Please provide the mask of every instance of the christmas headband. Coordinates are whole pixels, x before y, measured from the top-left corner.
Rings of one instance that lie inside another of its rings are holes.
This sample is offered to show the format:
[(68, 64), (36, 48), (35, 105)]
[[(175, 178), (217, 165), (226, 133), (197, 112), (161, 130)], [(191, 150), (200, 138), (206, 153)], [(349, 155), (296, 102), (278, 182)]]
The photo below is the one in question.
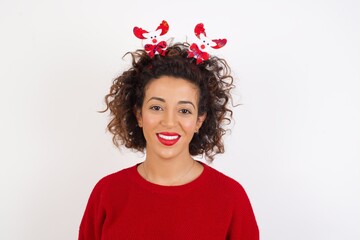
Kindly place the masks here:
[[(200, 23), (195, 26), (194, 31), (195, 35), (198, 40), (190, 45), (188, 51), (188, 58), (196, 58), (196, 64), (199, 64), (209, 59), (210, 57), (209, 51), (212, 49), (218, 49), (222, 47), (227, 43), (227, 39), (211, 39), (207, 37), (205, 31), (204, 24)], [(161, 54), (159, 55), (165, 56), (168, 43), (164, 40), (162, 40), (164, 35), (168, 32), (169, 26), (167, 22), (163, 20), (156, 30), (150, 32), (138, 27), (134, 27), (133, 31), (135, 36), (143, 41), (145, 51), (146, 51), (151, 58), (156, 54)]]

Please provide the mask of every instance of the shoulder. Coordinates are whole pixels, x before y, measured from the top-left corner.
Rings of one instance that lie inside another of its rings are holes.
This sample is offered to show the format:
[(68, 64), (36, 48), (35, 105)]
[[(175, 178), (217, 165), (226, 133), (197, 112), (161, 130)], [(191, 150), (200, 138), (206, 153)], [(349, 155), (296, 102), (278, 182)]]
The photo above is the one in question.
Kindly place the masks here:
[(254, 224), (251, 226), (256, 226), (256, 222), (251, 203), (247, 193), (244, 188), (239, 182), (234, 179), (215, 169), (209, 166), (206, 166), (211, 176), (209, 179), (210, 183), (208, 186), (216, 191), (216, 192), (221, 198), (218, 202), (226, 203), (235, 213), (236, 217), (246, 218), (249, 222)]
[(242, 198), (247, 196), (246, 192), (244, 188), (238, 181), (231, 177), (208, 165), (204, 164), (204, 166), (209, 173), (209, 186), (210, 186), (220, 193), (231, 196), (232, 197), (238, 198)]
[(116, 189), (119, 190), (123, 190), (127, 188), (130, 184), (129, 183), (131, 176), (136, 169), (136, 164), (135, 166), (129, 167), (118, 171), (107, 175), (101, 178), (96, 184), (93, 191), (98, 193), (101, 192), (112, 191)]

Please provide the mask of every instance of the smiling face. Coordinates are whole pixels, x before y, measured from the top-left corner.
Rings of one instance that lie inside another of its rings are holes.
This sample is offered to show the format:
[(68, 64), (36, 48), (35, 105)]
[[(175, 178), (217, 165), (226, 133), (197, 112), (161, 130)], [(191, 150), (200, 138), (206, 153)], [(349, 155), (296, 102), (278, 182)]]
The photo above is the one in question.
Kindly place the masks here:
[(199, 45), (202, 51), (208, 51), (213, 47), (217, 45), (211, 40), (211, 39), (207, 37), (204, 34), (200, 34), (200, 45)]
[(191, 140), (194, 134), (200, 127), (206, 116), (198, 116), (198, 108), (199, 90), (195, 85), (186, 80), (167, 76), (163, 76), (150, 82), (145, 89), (145, 94), (142, 109), (136, 113), (139, 126), (142, 127), (144, 136), (146, 140), (146, 147), (147, 157), (162, 159), (182, 159), (190, 157), (189, 146)]
[(146, 39), (145, 38), (144, 43), (153, 44), (154, 44), (158, 43), (161, 32), (161, 29), (147, 33), (144, 33), (143, 35)]

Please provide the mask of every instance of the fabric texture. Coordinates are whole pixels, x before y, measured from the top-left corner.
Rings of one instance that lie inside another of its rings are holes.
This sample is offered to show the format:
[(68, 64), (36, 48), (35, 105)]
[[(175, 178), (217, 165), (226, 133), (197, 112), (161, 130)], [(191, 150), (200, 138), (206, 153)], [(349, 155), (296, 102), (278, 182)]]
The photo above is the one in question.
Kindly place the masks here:
[(97, 183), (91, 194), (80, 225), (79, 234), (79, 240), (185, 240), (259, 240), (258, 228), (251, 204), (245, 191), (238, 182), (203, 163), (204, 169), (201, 175), (192, 182), (179, 186), (162, 186), (151, 183), (142, 178), (137, 171), (137, 165), (106, 176)]

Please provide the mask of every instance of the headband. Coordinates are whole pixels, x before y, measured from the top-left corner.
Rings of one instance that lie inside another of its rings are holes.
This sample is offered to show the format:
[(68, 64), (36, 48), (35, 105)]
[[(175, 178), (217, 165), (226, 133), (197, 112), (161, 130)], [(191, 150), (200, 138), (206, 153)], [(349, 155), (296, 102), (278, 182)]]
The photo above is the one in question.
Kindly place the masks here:
[[(133, 32), (136, 37), (142, 40), (144, 49), (152, 59), (156, 53), (162, 56), (166, 56), (166, 50), (168, 46), (168, 42), (164, 40), (164, 35), (169, 31), (169, 25), (164, 19), (157, 28), (153, 31), (148, 31), (143, 29), (139, 27), (134, 27)], [(213, 49), (217, 49), (221, 48), (226, 45), (227, 41), (226, 39), (212, 39), (207, 37), (203, 23), (200, 23), (195, 26), (194, 31), (197, 41), (190, 44), (188, 51), (188, 58), (192, 58), (196, 59), (196, 64), (199, 64), (209, 59), (210, 57), (209, 51)]]

